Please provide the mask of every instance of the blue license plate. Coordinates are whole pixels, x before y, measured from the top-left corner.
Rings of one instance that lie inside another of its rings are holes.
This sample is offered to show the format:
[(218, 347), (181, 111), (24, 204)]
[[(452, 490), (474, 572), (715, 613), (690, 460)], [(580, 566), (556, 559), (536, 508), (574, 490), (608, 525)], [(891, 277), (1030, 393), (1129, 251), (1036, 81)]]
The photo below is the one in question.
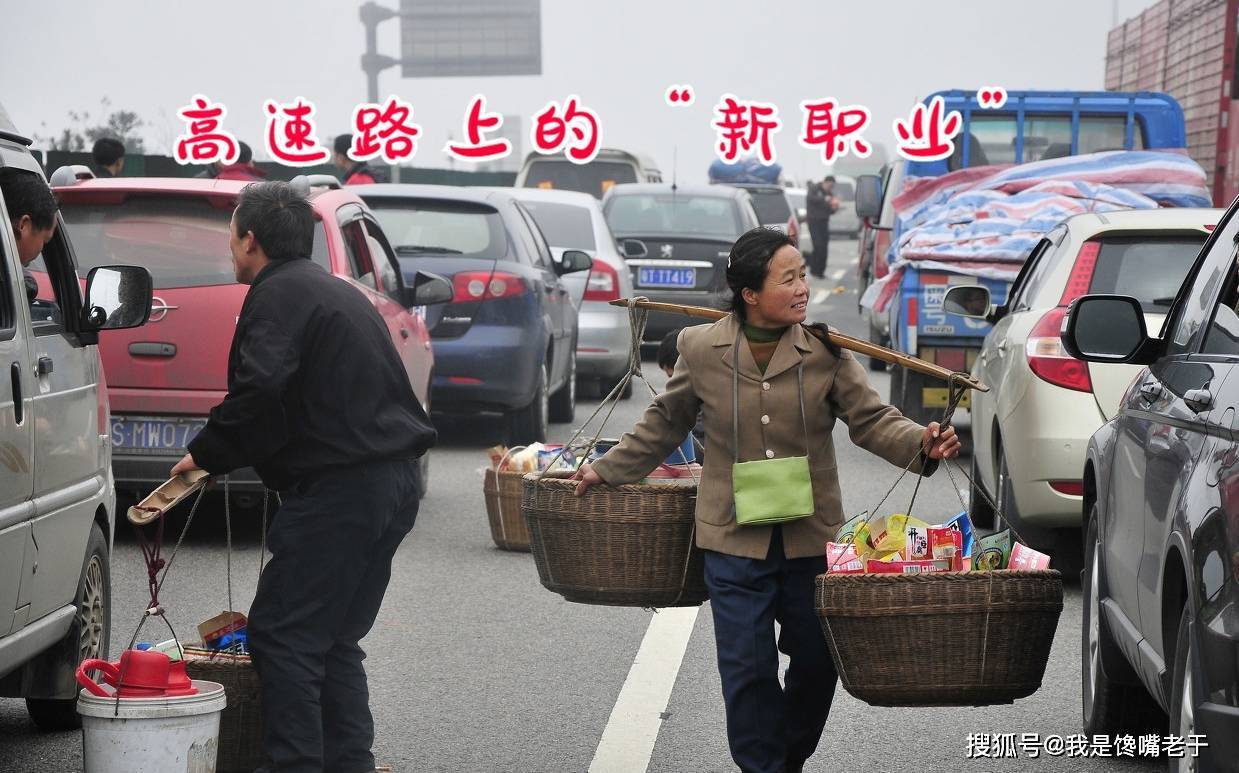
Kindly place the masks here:
[(113, 417), (111, 423), (111, 434), (113, 448), (140, 453), (184, 453), (188, 444), (206, 424), (205, 419), (170, 417)]
[(693, 288), (696, 284), (696, 270), (692, 268), (675, 268), (641, 267), (639, 271), (638, 284), (643, 287), (678, 288)]

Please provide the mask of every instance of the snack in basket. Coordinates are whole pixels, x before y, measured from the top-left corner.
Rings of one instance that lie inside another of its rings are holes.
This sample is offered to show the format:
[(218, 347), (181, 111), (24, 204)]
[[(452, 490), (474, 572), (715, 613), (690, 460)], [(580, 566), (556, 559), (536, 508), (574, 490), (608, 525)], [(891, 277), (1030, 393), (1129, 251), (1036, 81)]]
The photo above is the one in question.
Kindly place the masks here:
[(966, 510), (961, 512), (949, 519), (944, 525), (960, 532), (962, 538), (961, 549), (965, 556), (971, 556), (974, 550), (975, 536), (975, 531), (969, 515)]
[(962, 571), (963, 552), (962, 547), (962, 532), (946, 526), (929, 527), (928, 536), (930, 547), (930, 553), (929, 558), (936, 560), (947, 560), (951, 562), (952, 571)]
[(919, 519), (911, 517), (905, 514), (893, 514), (873, 518), (868, 522), (870, 535), (869, 540), (873, 547), (880, 551), (903, 550), (907, 540), (907, 530), (909, 526), (916, 526), (922, 528), (927, 528), (929, 524)]
[(854, 543), (858, 532), (858, 527), (865, 523), (869, 513), (866, 511), (849, 519), (842, 524), (835, 536), (834, 541), (837, 543)]
[(1000, 532), (980, 538), (976, 543), (976, 550), (973, 560), (973, 569), (978, 571), (999, 570), (1006, 569), (1008, 564), (1011, 551), (1011, 544), (1010, 531), (1005, 529)]
[(924, 560), (906, 561), (902, 560), (884, 561), (870, 559), (866, 565), (866, 572), (873, 574), (916, 574), (938, 572), (946, 572), (951, 570), (950, 562), (945, 560)]
[(829, 542), (826, 546), (827, 568), (827, 573), (850, 574), (864, 573), (864, 566), (856, 551), (855, 545), (848, 543)]
[(508, 454), (508, 448), (503, 445), (497, 445), (487, 450), (491, 468), (498, 469), (504, 461), (504, 457)]
[(1011, 549), (1007, 568), (1011, 570), (1043, 570), (1049, 568), (1050, 557), (1026, 546), (1021, 543), (1016, 542)]
[(906, 527), (905, 544), (901, 552), (905, 560), (927, 560), (933, 558), (930, 553), (929, 526), (921, 526), (911, 523)]

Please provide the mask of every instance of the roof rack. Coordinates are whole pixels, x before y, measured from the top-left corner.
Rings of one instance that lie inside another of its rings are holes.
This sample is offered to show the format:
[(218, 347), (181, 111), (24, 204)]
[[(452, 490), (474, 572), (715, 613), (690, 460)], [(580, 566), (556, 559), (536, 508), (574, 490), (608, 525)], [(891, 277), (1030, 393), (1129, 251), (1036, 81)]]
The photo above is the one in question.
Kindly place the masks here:
[(95, 179), (96, 175), (90, 168), (84, 165), (66, 165), (57, 168), (50, 178), (49, 184), (54, 187), (61, 187), (74, 185), (84, 180)]

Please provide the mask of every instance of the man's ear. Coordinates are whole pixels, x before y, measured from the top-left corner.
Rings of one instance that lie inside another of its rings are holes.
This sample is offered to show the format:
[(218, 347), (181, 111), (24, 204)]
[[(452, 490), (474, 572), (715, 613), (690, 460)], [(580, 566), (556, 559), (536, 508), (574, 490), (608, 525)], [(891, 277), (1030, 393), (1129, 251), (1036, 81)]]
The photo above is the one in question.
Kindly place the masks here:
[(19, 239), (23, 237), (25, 233), (33, 228), (33, 222), (29, 214), (24, 214), (13, 223), (14, 231)]

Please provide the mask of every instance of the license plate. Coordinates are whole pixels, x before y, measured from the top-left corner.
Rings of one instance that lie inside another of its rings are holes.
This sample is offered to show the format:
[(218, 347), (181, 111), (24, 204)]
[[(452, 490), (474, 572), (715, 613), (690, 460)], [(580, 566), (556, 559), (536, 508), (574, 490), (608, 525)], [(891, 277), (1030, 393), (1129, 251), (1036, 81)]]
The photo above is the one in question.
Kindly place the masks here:
[(696, 284), (695, 268), (675, 268), (641, 267), (639, 272), (638, 285), (645, 287), (680, 288), (693, 288)]
[(113, 417), (111, 424), (112, 447), (132, 452), (157, 454), (167, 452), (183, 453), (190, 442), (206, 423), (205, 419), (171, 417)]

